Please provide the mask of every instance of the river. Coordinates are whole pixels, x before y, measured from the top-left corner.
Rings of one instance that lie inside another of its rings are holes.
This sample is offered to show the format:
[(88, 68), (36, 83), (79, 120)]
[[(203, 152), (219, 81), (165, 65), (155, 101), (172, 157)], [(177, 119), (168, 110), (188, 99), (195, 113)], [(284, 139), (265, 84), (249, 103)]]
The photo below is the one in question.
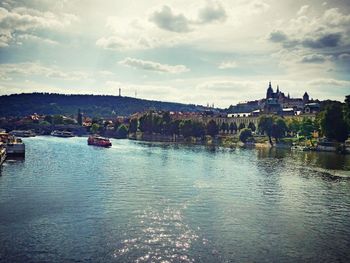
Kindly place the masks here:
[(148, 143), (126, 140), (112, 140), (113, 147), (109, 149), (87, 146), (86, 138), (60, 138), (40, 136), (26, 139), (26, 160), (10, 160), (5, 162), (0, 175), (0, 262), (302, 262), (350, 262), (350, 157), (331, 153), (293, 152), (282, 150), (230, 149), (168, 144)]

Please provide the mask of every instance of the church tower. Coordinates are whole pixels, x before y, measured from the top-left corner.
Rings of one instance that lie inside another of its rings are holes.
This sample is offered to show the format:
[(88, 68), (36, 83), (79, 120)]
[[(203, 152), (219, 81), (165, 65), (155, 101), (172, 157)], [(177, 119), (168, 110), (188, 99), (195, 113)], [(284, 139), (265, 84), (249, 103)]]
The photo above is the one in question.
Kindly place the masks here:
[(273, 94), (274, 94), (271, 84), (271, 82), (270, 80), (266, 95), (266, 99), (273, 98)]
[(305, 92), (303, 96), (303, 103), (305, 104), (309, 102), (309, 96), (307, 92)]

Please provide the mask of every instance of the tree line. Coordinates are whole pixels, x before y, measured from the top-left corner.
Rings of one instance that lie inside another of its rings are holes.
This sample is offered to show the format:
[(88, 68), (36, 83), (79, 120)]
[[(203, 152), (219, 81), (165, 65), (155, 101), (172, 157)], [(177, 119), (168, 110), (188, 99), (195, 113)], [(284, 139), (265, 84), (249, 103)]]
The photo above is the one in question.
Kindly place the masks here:
[(325, 137), (330, 140), (334, 141), (343, 142), (348, 138), (348, 134), (350, 130), (350, 95), (346, 97), (345, 103), (332, 101), (326, 102), (321, 112), (319, 112), (314, 120), (307, 118), (300, 119), (294, 118), (285, 118), (278, 116), (274, 116), (264, 115), (259, 118), (258, 127), (255, 127), (254, 123), (249, 123), (247, 128), (243, 122), (237, 126), (236, 122), (228, 123), (224, 122), (219, 125), (215, 120), (211, 120), (207, 123), (204, 123), (199, 120), (190, 120), (192, 119), (182, 120), (172, 119), (169, 112), (164, 112), (160, 113), (151, 111), (146, 113), (138, 119), (131, 119), (129, 125), (129, 133), (134, 133), (138, 131), (148, 134), (155, 133), (165, 135), (181, 135), (185, 138), (192, 137), (203, 137), (207, 135), (214, 137), (219, 134), (219, 132), (235, 134), (239, 132), (239, 137), (241, 141), (246, 142), (252, 139), (254, 134), (266, 135), (270, 143), (273, 144), (272, 138), (277, 144), (283, 137), (296, 137), (310, 139), (316, 134), (320, 137)]

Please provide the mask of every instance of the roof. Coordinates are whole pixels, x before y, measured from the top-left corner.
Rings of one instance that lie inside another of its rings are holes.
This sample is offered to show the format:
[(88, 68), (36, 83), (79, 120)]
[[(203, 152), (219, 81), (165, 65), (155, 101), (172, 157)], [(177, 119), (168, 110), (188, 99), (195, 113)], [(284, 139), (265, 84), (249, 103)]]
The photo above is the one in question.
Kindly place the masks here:
[(313, 107), (319, 107), (321, 106), (317, 103), (307, 103), (309, 104), (305, 104), (305, 108), (306, 106)]

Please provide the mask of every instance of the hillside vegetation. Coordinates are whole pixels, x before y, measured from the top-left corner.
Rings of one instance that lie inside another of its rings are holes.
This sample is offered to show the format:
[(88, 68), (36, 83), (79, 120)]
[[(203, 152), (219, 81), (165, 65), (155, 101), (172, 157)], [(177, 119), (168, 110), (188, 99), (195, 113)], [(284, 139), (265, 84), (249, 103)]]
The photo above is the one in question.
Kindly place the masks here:
[(119, 96), (95, 95), (70, 95), (43, 93), (30, 93), (26, 94), (17, 94), (0, 96), (0, 116), (4, 117), (7, 116), (24, 116), (35, 113), (40, 114), (62, 114), (69, 115), (76, 114), (79, 108), (85, 115), (92, 116), (97, 116), (106, 117), (115, 115), (124, 116), (139, 112), (145, 111), (149, 109), (173, 111), (183, 111), (187, 112), (192, 111), (201, 111), (205, 109), (201, 106), (198, 106), (190, 104), (186, 104), (167, 102), (156, 101)]

